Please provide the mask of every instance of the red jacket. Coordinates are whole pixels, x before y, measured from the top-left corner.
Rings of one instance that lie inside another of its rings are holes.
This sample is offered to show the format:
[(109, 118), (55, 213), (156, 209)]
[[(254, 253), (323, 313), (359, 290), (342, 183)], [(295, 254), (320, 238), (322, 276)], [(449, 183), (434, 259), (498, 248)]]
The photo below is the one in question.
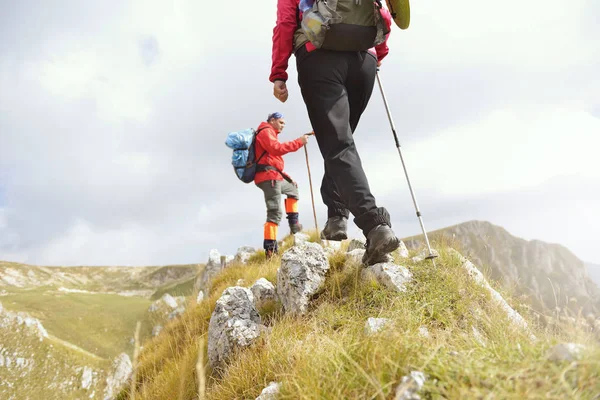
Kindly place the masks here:
[[(293, 37), (297, 27), (297, 11), (300, 0), (277, 0), (277, 20), (276, 25), (273, 30), (272, 63), (271, 73), (269, 79), (272, 82), (279, 80), (287, 81), (288, 77), (287, 71), (288, 61), (293, 51)], [(368, 50), (374, 54), (379, 62), (388, 54), (389, 50), (387, 43), (389, 32), (382, 44)], [(392, 17), (387, 9), (381, 7), (381, 14), (390, 33)], [(305, 44), (307, 51), (312, 51), (316, 48), (309, 42)]]
[[(262, 122), (257, 129), (267, 128), (260, 131), (256, 137), (255, 152), (255, 156), (257, 160), (266, 150), (266, 154), (259, 160), (258, 164), (269, 165), (283, 172), (284, 166), (283, 155), (291, 152), (295, 152), (303, 146), (301, 138), (281, 144), (278, 139), (278, 134), (272, 126), (266, 122)], [(278, 171), (267, 171), (263, 172), (257, 172), (254, 179), (255, 184), (270, 180), (284, 180), (283, 176)]]

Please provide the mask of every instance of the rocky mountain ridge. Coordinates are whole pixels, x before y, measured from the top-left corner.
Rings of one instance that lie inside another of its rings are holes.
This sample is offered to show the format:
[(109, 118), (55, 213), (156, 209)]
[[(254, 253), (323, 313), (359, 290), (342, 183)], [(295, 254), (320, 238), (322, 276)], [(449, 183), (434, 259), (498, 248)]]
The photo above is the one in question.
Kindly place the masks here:
[(148, 296), (158, 287), (170, 282), (183, 281), (193, 278), (201, 268), (201, 264), (147, 267), (47, 267), (0, 261), (0, 292), (15, 289), (55, 288), (63, 290), (72, 290), (108, 293), (118, 293), (124, 295)]
[[(527, 240), (513, 236), (505, 229), (485, 221), (471, 221), (434, 231), (429, 234), (432, 239), (445, 241), (456, 245), (481, 268), (488, 271), (492, 279), (499, 282), (507, 289), (514, 290), (516, 294), (526, 296), (536, 311), (547, 314), (554, 312), (558, 309), (576, 314), (580, 311), (586, 314), (600, 315), (600, 288), (591, 280), (584, 262), (562, 245), (548, 243), (538, 240)], [(406, 240), (408, 247), (420, 246), (422, 240), (418, 236)]]

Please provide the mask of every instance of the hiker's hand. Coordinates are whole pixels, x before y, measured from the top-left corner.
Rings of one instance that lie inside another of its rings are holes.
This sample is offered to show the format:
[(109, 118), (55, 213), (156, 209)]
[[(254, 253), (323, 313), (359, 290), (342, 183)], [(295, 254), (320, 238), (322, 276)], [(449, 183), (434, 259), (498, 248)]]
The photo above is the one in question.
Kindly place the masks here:
[(308, 138), (312, 135), (308, 134), (305, 134), (300, 138), (303, 144), (306, 145), (308, 142)]
[(274, 87), (273, 92), (275, 97), (282, 102), (286, 101), (288, 97), (288, 92), (285, 81), (279, 81), (279, 80), (274, 82)]
[(378, 61), (377, 64), (378, 69), (380, 66), (381, 68), (381, 63), (382, 65), (381, 61)]

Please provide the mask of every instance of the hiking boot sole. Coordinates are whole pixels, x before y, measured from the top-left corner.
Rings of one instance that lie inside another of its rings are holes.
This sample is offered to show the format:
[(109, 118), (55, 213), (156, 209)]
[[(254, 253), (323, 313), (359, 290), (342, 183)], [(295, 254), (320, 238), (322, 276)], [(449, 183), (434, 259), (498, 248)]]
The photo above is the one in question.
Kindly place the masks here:
[(342, 231), (339, 231), (329, 236), (325, 236), (322, 231), (319, 237), (324, 240), (339, 241), (346, 240), (348, 237), (346, 232)]
[(387, 262), (388, 260), (386, 256), (394, 251), (400, 247), (400, 240), (395, 236), (386, 241), (381, 243), (372, 249), (368, 250), (365, 254), (362, 261), (363, 265), (367, 267), (381, 262)]

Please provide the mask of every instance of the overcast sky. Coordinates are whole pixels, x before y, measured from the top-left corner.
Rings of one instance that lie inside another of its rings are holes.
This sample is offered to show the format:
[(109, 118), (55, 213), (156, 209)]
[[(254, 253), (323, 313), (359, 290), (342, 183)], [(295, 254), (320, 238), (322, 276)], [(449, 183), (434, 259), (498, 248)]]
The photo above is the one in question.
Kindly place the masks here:
[[(265, 209), (261, 190), (236, 180), (230, 163), (231, 151), (223, 144), (228, 132), (256, 126), (275, 110), (284, 112), (288, 123), (280, 138), (288, 141), (311, 129), (297, 84), (294, 56), (290, 60), (289, 101), (282, 105), (272, 95), (272, 85), (268, 80), (271, 62), (271, 37), (276, 15), (276, 0), (255, 2), (159, 1), (0, 1), (0, 259), (42, 265), (153, 265), (205, 262), (212, 247), (230, 255), (241, 245), (261, 246)], [(389, 42), (390, 52), (380, 72), (397, 128), (410, 176), (428, 231), (478, 218), (501, 226), (516, 236), (563, 244), (585, 261), (600, 263), (600, 72), (600, 2), (593, 0), (553, 0), (457, 1), (433, 0), (413, 3), (410, 29), (403, 31), (394, 25)], [(377, 86), (355, 136), (376, 201), (390, 210), (395, 231), (400, 238), (421, 232)], [(301, 221), (309, 228), (313, 222), (304, 150), (286, 156), (286, 170), (299, 182)], [(321, 229), (327, 213), (318, 193), (324, 165), (314, 139), (307, 144)], [(284, 218), (279, 238), (288, 232)], [(352, 236), (360, 233), (350, 222)]]

